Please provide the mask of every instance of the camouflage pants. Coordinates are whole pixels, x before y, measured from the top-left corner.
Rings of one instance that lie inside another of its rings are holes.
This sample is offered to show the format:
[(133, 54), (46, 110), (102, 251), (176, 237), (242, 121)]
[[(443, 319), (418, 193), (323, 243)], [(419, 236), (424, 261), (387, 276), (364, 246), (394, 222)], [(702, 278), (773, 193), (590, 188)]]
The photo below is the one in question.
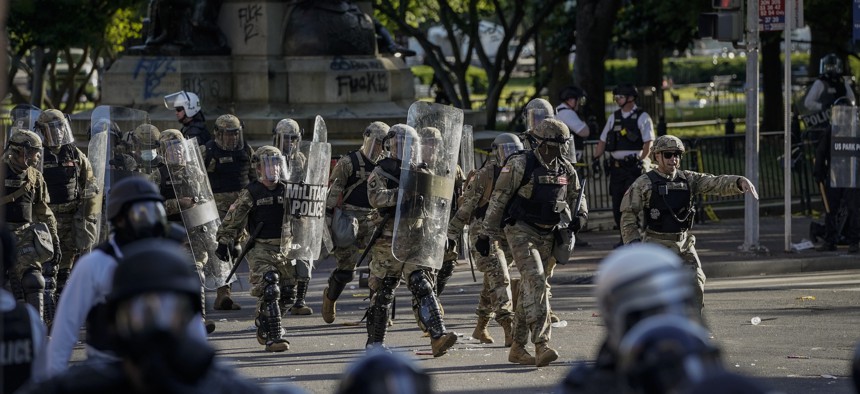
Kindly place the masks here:
[(263, 279), (264, 274), (271, 271), (277, 272), (282, 280), (289, 277), (295, 277), (295, 269), (280, 251), (280, 239), (257, 239), (253, 248), (249, 250), (246, 256), (249, 263), (251, 288), (250, 294), (255, 297), (261, 298), (267, 284)]
[(649, 242), (662, 245), (670, 249), (680, 256), (683, 261), (694, 273), (694, 285), (696, 306), (701, 313), (704, 306), (703, 300), (706, 277), (702, 267), (694, 245), (695, 245), (696, 237), (688, 232), (678, 234), (673, 238), (661, 234), (657, 234), (647, 231), (642, 242)]
[[(239, 192), (229, 192), (217, 193), (213, 195), (219, 215), (222, 221), (230, 207), (238, 198)], [(245, 225), (236, 239), (236, 244), (244, 246), (245, 241), (250, 237)]]
[(541, 234), (531, 227), (521, 222), (504, 228), (507, 240), (510, 245), (515, 245), (511, 250), (521, 277), (519, 300), (515, 314), (514, 331), (513, 336), (515, 341), (522, 344), (527, 344), (531, 330), (531, 341), (535, 343), (548, 342), (551, 336), (551, 326), (548, 314), (549, 308), (549, 300), (547, 296), (546, 278), (547, 260), (551, 254), (554, 238), (553, 233)]
[[(38, 270), (41, 274), (42, 266), (41, 262), (24, 263), (18, 260), (13, 266), (9, 273), (11, 277), (6, 279), (17, 281), (19, 283), (24, 274), (28, 271), (33, 270)], [(22, 231), (19, 230), (26, 224), (14, 224), (6, 223), (7, 228), (12, 234), (17, 245), (22, 244)]]
[[(511, 298), (510, 275), (509, 268), (513, 262), (507, 240), (502, 239), (492, 243), (492, 249), (490, 255), (485, 257), (472, 248), (471, 252), (475, 260), (476, 268), (483, 273), (483, 283), (476, 312), (478, 316), (491, 318), (495, 315), (496, 320), (500, 321), (509, 318), (513, 314)], [(478, 237), (477, 231), (471, 231), (469, 235), (469, 243), (474, 245)]]
[(281, 284), (288, 286), (294, 286), (299, 282), (309, 282), (312, 275), (313, 262), (308, 260), (302, 260), (295, 259), (287, 261), (287, 276), (281, 276)]
[(410, 273), (420, 270), (427, 271), (428, 278), (435, 282), (435, 272), (429, 267), (408, 262), (401, 262), (395, 259), (391, 251), (391, 238), (383, 236), (379, 238), (370, 253), (371, 257), (369, 282), (369, 287), (374, 295), (371, 299), (371, 306), (375, 301), (375, 297), (382, 283), (382, 279), (386, 277), (396, 277), (407, 282)]
[(358, 259), (361, 255), (361, 250), (366, 246), (370, 239), (375, 228), (373, 220), (375, 211), (367, 211), (348, 209), (345, 208), (342, 214), (357, 217), (359, 225), (356, 240), (352, 245), (345, 247), (337, 247), (333, 252), (337, 265), (337, 270), (344, 270), (353, 271), (358, 263)]

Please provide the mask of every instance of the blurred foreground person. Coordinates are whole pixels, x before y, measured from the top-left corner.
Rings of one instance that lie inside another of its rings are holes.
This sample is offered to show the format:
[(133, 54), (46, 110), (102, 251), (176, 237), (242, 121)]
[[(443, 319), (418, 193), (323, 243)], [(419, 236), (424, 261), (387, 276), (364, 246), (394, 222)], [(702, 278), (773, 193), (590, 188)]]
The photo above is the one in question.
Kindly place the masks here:
[(432, 378), (416, 364), (415, 360), (401, 353), (388, 351), (382, 347), (376, 347), (369, 350), (367, 354), (357, 360), (347, 369), (336, 394), (428, 394), (432, 392)]
[(259, 393), (266, 392), (215, 361), (215, 350), (208, 345), (204, 338), (189, 335), (187, 327), (199, 318), (201, 307), (199, 300), (200, 279), (193, 269), (191, 256), (178, 244), (158, 239), (145, 239), (129, 245), (124, 249), (125, 253), (113, 276), (113, 288), (107, 298), (105, 317), (107, 324), (106, 334), (120, 359), (103, 363), (90, 363), (74, 366), (62, 374), (44, 382), (24, 389), (24, 393)]

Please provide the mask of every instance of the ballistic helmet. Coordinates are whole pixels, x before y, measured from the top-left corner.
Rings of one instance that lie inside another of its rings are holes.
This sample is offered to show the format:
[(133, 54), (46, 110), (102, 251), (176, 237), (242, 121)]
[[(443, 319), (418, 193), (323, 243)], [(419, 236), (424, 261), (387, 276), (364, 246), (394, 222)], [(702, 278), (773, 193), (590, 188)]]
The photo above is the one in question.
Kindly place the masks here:
[(377, 157), (371, 157), (378, 147), (379, 149), (383, 148), (385, 139), (390, 129), (390, 128), (385, 122), (376, 121), (367, 126), (363, 134), (364, 139), (361, 150), (369, 158), (375, 161)]
[[(413, 127), (405, 124), (396, 124), (389, 129), (388, 137), (390, 153), (391, 157), (399, 160), (410, 159), (404, 155), (414, 155), (414, 149), (416, 146), (419, 138), (417, 133)], [(407, 145), (410, 145), (408, 152), (407, 149)]]
[(611, 350), (617, 351), (622, 338), (636, 323), (649, 316), (661, 314), (674, 314), (686, 317), (693, 315), (693, 302), (694, 290), (690, 270), (682, 267), (681, 259), (669, 249), (659, 245), (639, 243), (622, 247), (609, 254), (601, 263), (598, 269), (595, 290), (597, 303), (608, 332), (607, 344)]
[(10, 136), (8, 143), (9, 147), (13, 149), (19, 150), (23, 149), (28, 150), (43, 150), (42, 139), (35, 133), (31, 131), (23, 129), (18, 129), (15, 133)]
[(614, 96), (621, 95), (631, 97), (638, 98), (638, 89), (633, 85), (628, 83), (624, 83), (619, 85), (614, 88), (612, 92)]
[(201, 109), (201, 105), (199, 97), (195, 93), (183, 91), (179, 91), (168, 95), (164, 97), (164, 102), (167, 109), (176, 109), (180, 108), (184, 109), (186, 117), (194, 117)]
[(252, 162), (259, 167), (258, 170), (261, 178), (265, 178), (272, 182), (285, 179), (286, 175), (285, 163), (285, 159), (281, 152), (278, 148), (271, 146), (262, 146), (257, 148), (252, 156)]
[(559, 94), (559, 99), (562, 103), (569, 99), (576, 99), (579, 105), (584, 105), (586, 96), (584, 91), (580, 88), (576, 86), (569, 86), (562, 89)]
[(820, 69), (819, 71), (820, 75), (826, 75), (834, 78), (842, 75), (843, 69), (842, 60), (834, 53), (830, 53), (821, 58), (820, 63)]
[(563, 144), (570, 139), (570, 131), (566, 124), (556, 119), (550, 118), (551, 119), (546, 119), (539, 123), (532, 133), (534, 137), (540, 144), (547, 143), (555, 143), (560, 145)]
[(125, 208), (132, 203), (140, 201), (150, 201), (163, 202), (164, 198), (161, 194), (157, 185), (142, 176), (130, 176), (120, 180), (112, 186), (108, 195), (106, 213), (109, 220), (116, 218)]
[(215, 122), (215, 141), (220, 149), (232, 151), (239, 150), (244, 146), (243, 133), (243, 123), (235, 116), (230, 114), (226, 114), (218, 117)]
[(664, 135), (659, 137), (655, 140), (653, 145), (651, 149), (652, 154), (656, 155), (664, 151), (679, 151), (684, 154), (685, 150), (685, 147), (682, 141), (678, 137), (670, 135)]
[(532, 134), (539, 123), (545, 119), (554, 117), (554, 109), (550, 103), (546, 100), (541, 98), (535, 98), (528, 103), (523, 111), (525, 112), (527, 129)]
[(491, 149), (495, 154), (499, 164), (502, 165), (509, 156), (524, 149), (520, 139), (515, 135), (511, 133), (502, 133), (494, 139), (491, 145)]
[(417, 394), (428, 394), (432, 392), (431, 377), (417, 365), (414, 360), (398, 352), (389, 352), (382, 348), (374, 348), (348, 368), (336, 393), (343, 394), (373, 393), (378, 394), (412, 393)]
[(175, 129), (168, 129), (161, 132), (159, 140), (159, 148), (161, 156), (166, 160), (168, 164), (183, 164), (188, 158), (186, 157), (185, 138), (179, 130)]
[(41, 112), (36, 122), (36, 128), (43, 136), (45, 146), (52, 147), (57, 147), (68, 144), (73, 143), (74, 140), (67, 116), (60, 111), (55, 109), (51, 109)]
[(131, 134), (132, 144), (138, 149), (152, 149), (158, 147), (158, 143), (161, 138), (161, 133), (158, 128), (150, 124), (140, 124)]
[(134, 242), (123, 247), (123, 256), (114, 274), (113, 288), (108, 298), (109, 302), (116, 303), (144, 293), (153, 292), (169, 292), (185, 294), (192, 300), (191, 304), (195, 312), (199, 312), (202, 306), (200, 302), (200, 280), (193, 270), (193, 259), (187, 251), (178, 243), (167, 241), (163, 238), (149, 238)]
[(279, 121), (276, 125), (273, 131), (273, 145), (285, 154), (290, 154), (297, 149), (301, 140), (301, 135), (302, 131), (297, 122), (292, 119), (287, 118)]

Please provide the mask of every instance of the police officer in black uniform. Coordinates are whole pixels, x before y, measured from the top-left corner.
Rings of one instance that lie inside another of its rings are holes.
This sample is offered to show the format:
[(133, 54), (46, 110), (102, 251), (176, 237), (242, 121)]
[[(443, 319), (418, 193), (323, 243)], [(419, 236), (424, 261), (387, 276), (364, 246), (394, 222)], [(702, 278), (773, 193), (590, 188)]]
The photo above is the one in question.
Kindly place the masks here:
[(192, 92), (181, 91), (165, 96), (164, 100), (165, 105), (168, 109), (173, 108), (176, 113), (176, 118), (182, 125), (181, 132), (186, 139), (197, 138), (198, 145), (204, 145), (211, 140), (211, 135), (206, 125), (201, 103), (198, 95)]
[(600, 167), (599, 161), (605, 151), (610, 153), (609, 164), (609, 191), (612, 201), (612, 209), (616, 226), (620, 226), (620, 207), (622, 198), (629, 187), (643, 172), (643, 167), (647, 167), (647, 161), (652, 143), (655, 138), (652, 119), (644, 110), (636, 106), (636, 100), (638, 96), (638, 91), (632, 84), (622, 84), (613, 89), (613, 96), (619, 108), (608, 119), (596, 148), (592, 165), (597, 173)]

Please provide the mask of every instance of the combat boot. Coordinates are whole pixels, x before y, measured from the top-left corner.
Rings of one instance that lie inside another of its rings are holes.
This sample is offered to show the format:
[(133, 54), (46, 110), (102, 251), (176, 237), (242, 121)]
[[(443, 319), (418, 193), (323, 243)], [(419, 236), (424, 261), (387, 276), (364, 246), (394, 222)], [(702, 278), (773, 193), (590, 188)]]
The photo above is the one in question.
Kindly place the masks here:
[(307, 292), (308, 286), (308, 282), (298, 282), (296, 288), (296, 296), (295, 303), (288, 310), (294, 315), (312, 315), (312, 309), (306, 305), (305, 301), (305, 297)]
[(516, 311), (518, 303), (519, 292), (520, 278), (513, 279), (513, 277), (510, 281), (511, 292), (511, 296), (512, 310)]
[(437, 338), (431, 338), (431, 346), (432, 352), (434, 357), (439, 357), (447, 353), (447, 350), (451, 348), (455, 344), (457, 340), (457, 334), (452, 332), (448, 332)]
[(280, 287), (280, 294), (278, 302), (279, 307), (281, 316), (286, 316), (292, 306), (295, 302), (296, 294), (296, 285), (285, 285), (282, 280)]
[(508, 358), (509, 362), (516, 363), (524, 365), (535, 365), (536, 361), (535, 357), (528, 353), (524, 345), (516, 341), (513, 341), (511, 346), (509, 352)]
[(535, 358), (535, 364), (537, 367), (541, 367), (549, 365), (553, 361), (557, 360), (559, 355), (557, 351), (553, 349), (548, 346), (547, 342), (541, 342), (535, 344), (535, 349), (536, 353)]
[(508, 316), (497, 321), (503, 329), (504, 333), (505, 341), (505, 347), (511, 347), (513, 342), (513, 321), (512, 317)]
[(230, 285), (225, 285), (217, 289), (217, 293), (216, 298), (214, 302), (213, 308), (216, 310), (240, 310), (241, 306), (233, 301), (231, 297), (231, 289)]
[(472, 334), (472, 338), (479, 340), (480, 343), (489, 344), (494, 343), (494, 340), (491, 336), (488, 330), (489, 317), (483, 316), (478, 316), (477, 324)]
[(333, 300), (328, 297), (328, 293), (329, 287), (326, 287), (323, 293), (323, 297), (322, 314), (324, 321), (329, 324), (333, 323), (336, 317), (336, 300)]

